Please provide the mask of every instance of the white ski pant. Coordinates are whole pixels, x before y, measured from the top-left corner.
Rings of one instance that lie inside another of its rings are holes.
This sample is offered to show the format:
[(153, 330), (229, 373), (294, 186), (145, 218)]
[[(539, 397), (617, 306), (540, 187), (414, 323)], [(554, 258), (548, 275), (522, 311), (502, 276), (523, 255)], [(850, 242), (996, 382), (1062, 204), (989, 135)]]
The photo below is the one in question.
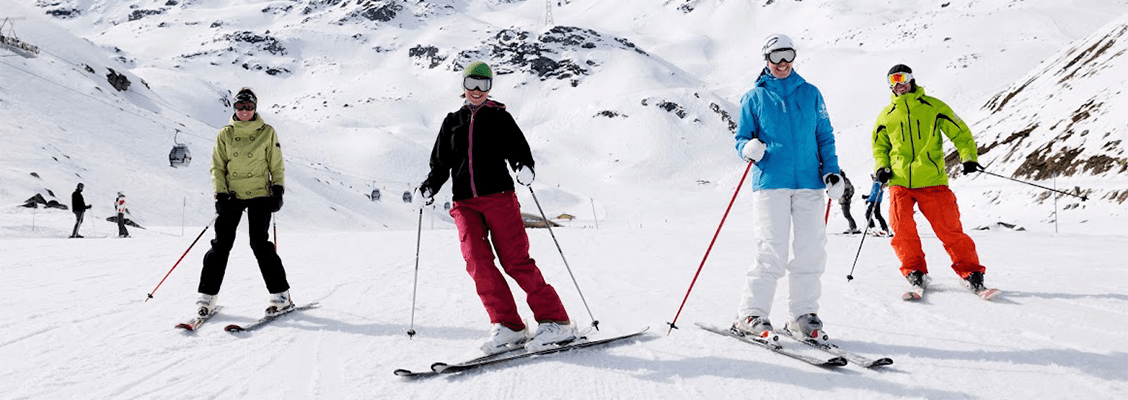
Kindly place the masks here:
[[(789, 319), (793, 320), (802, 314), (818, 312), (818, 301), (821, 296), (821, 277), (826, 267), (826, 226), (824, 221), (826, 202), (824, 191), (816, 189), (773, 189), (752, 192), (753, 265), (747, 275), (737, 317), (756, 316), (769, 317), (779, 278), (789, 272)], [(794, 258), (789, 259), (789, 243), (794, 251)]]

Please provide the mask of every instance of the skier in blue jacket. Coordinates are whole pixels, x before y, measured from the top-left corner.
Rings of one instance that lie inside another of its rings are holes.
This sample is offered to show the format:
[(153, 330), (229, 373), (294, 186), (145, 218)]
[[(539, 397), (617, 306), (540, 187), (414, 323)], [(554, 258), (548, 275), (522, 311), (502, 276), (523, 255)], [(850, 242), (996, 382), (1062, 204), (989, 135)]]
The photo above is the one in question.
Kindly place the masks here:
[[(768, 319), (779, 278), (789, 273), (789, 315), (784, 329), (803, 337), (824, 337), (821, 319), (816, 315), (821, 294), (821, 278), (826, 262), (826, 229), (824, 221), (824, 189), (833, 200), (842, 196), (844, 185), (840, 177), (832, 126), (820, 91), (792, 69), (797, 50), (787, 35), (775, 34), (768, 37), (761, 49), (766, 64), (752, 89), (743, 96), (736, 136), (736, 150), (744, 160), (752, 162), (753, 250), (753, 264), (748, 274), (733, 330), (741, 334), (767, 337), (773, 329)], [(795, 257), (789, 258), (789, 246)]]

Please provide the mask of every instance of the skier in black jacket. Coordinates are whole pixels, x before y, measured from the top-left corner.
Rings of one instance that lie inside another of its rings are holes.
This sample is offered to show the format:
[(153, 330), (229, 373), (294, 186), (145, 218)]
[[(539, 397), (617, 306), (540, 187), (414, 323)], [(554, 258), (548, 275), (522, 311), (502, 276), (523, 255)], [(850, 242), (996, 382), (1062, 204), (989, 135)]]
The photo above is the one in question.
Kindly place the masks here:
[(84, 212), (92, 207), (86, 204), (83, 196), (81, 193), (84, 188), (84, 183), (78, 183), (76, 189), (72, 194), (72, 210), (76, 216), (76, 222), (72, 234), (69, 238), (84, 238), (79, 233), (79, 229), (84, 219)]

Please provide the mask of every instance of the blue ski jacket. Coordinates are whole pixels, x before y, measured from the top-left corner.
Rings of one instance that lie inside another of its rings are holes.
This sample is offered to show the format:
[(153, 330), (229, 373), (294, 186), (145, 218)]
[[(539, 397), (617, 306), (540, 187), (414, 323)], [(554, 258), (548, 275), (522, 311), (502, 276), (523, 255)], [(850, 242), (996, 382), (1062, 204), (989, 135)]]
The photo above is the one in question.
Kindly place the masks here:
[(794, 69), (787, 78), (777, 79), (764, 69), (754, 87), (742, 97), (738, 127), (735, 137), (737, 155), (741, 154), (744, 146), (753, 138), (758, 138), (766, 144), (765, 155), (752, 168), (753, 190), (782, 189), (826, 189), (822, 176), (831, 173), (839, 173), (833, 130), (822, 94), (814, 85), (807, 83)]
[(884, 191), (880, 182), (874, 181), (872, 185), (871, 190), (866, 201), (867, 202), (877, 203), (880, 204), (882, 200), (883, 194)]

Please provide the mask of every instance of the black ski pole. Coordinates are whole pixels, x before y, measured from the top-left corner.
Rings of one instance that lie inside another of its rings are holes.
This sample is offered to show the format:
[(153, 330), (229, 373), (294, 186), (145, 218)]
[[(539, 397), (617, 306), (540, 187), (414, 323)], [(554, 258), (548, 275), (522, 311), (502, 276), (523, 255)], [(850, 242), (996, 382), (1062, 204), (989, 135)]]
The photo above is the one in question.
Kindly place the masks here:
[(201, 231), (201, 232), (195, 239), (192, 243), (188, 248), (176, 262), (164, 277), (152, 291), (148, 293), (145, 302), (153, 298), (153, 294), (163, 283), (167, 278), (199, 240), (210, 227), (211, 224), (214, 223), (218, 215)]
[[(864, 241), (872, 224), (872, 213), (867, 219), (866, 228), (863, 232), (853, 264), (850, 271), (847, 276), (848, 283), (854, 278), (852, 274), (855, 268), (860, 255), (860, 252), (864, 243)], [(877, 203), (874, 203), (874, 207), (877, 208)]]
[(599, 321), (594, 318), (583, 294), (573, 273), (551, 228), (552, 223), (547, 218), (531, 186), (527, 186), (541, 215), (546, 227), (548, 230), (556, 246), (566, 268), (573, 282), (576, 287), (580, 297), (589, 316), (592, 321), (592, 327), (599, 331)]
[(990, 175), (998, 177), (1040, 188), (1049, 191), (1061, 194), (1080, 198), (1082, 202), (1087, 200), (1087, 196), (1083, 195), (1079, 195), (1071, 193), (1065, 192), (1042, 186), (1029, 182), (1024, 181), (1001, 175), (997, 174), (981, 169), (977, 171), (983, 173)]
[(421, 240), (421, 232), (423, 212), (423, 207), (420, 207), (419, 212), (419, 220), (417, 232), (417, 245), (415, 259), (415, 267), (413, 285), (412, 306), (410, 324), (409, 329), (407, 333), (410, 339), (417, 333), (413, 330), (415, 306), (416, 304), (416, 292), (418, 279), (419, 259)]

